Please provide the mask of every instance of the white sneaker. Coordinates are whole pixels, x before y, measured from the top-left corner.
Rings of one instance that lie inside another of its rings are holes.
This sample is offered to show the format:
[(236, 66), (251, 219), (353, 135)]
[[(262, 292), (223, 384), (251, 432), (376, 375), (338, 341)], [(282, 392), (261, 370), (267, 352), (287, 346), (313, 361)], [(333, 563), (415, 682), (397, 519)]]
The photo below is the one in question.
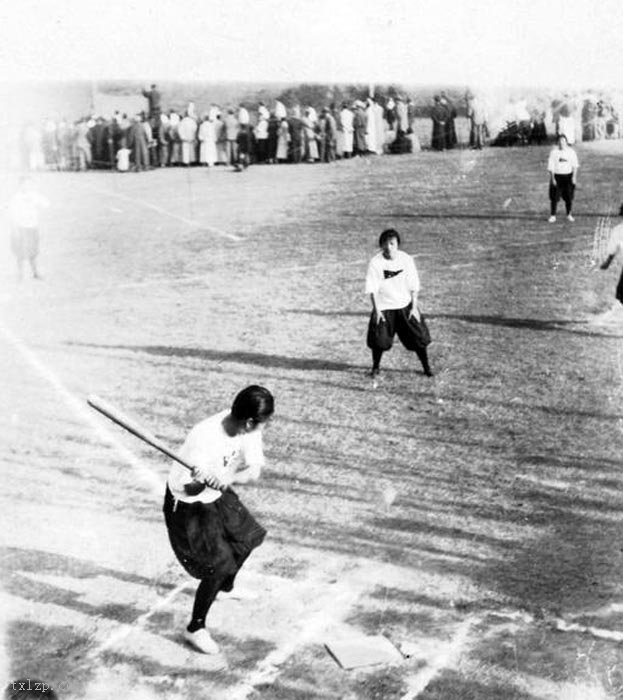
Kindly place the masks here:
[(557, 222), (556, 221), (556, 216), (552, 215), (548, 218), (548, 222), (551, 223)]
[(218, 645), (212, 638), (206, 628), (200, 628), (194, 632), (184, 631), (184, 639), (187, 641), (198, 650), (206, 654), (218, 654), (220, 650)]
[(573, 222), (576, 220), (574, 218), (570, 213), (567, 217), (568, 221)]

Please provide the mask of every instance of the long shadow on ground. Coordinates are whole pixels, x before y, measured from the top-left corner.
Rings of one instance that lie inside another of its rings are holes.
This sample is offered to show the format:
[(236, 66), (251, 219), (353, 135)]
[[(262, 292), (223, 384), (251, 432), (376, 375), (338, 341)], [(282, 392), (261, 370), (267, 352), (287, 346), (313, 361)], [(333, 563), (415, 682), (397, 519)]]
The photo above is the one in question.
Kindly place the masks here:
[[(402, 212), (398, 211), (385, 213), (373, 214), (366, 214), (368, 219), (378, 218), (386, 220), (388, 216), (400, 219), (438, 219), (483, 220), (531, 220), (548, 223), (541, 212), (517, 212), (505, 213), (497, 211), (472, 213), (460, 212), (451, 212), (445, 211), (413, 212)], [(582, 219), (593, 217), (597, 218), (609, 216), (613, 214), (594, 212), (582, 212)], [(359, 213), (346, 213), (339, 214), (344, 217), (360, 217)]]
[[(623, 508), (609, 507), (601, 517), (597, 502), (583, 503), (564, 495), (533, 490), (523, 495), (524, 501), (529, 503), (532, 517), (546, 527), (543, 536), (533, 541), (528, 541), (515, 548), (511, 555), (490, 561), (486, 567), (472, 572), (476, 579), (513, 600), (517, 607), (535, 611), (541, 610), (563, 616), (597, 609), (614, 600), (619, 603), (623, 597), (623, 558), (622, 554), (623, 524), (620, 519)], [(594, 509), (588, 514), (580, 514), (587, 506)]]
[(151, 589), (154, 585), (163, 591), (171, 591), (176, 585), (107, 568), (72, 557), (55, 554), (45, 551), (5, 547), (0, 549), (0, 581), (5, 592), (23, 599), (63, 606), (91, 616), (100, 616), (120, 622), (130, 623), (145, 612), (130, 605), (111, 603), (99, 606), (87, 603), (80, 599), (82, 594), (47, 582), (35, 580), (37, 575), (69, 576), (75, 579), (93, 579), (95, 587), (97, 577), (108, 577), (122, 582), (135, 584)]
[[(616, 335), (612, 333), (598, 333), (593, 331), (577, 329), (575, 326), (588, 324), (586, 319), (557, 319), (509, 318), (501, 316), (487, 315), (453, 314), (425, 313), (427, 320), (446, 319), (457, 320), (470, 323), (515, 328), (527, 329), (539, 331), (550, 331), (563, 332), (578, 335), (600, 336), (616, 338), (623, 338), (623, 335)], [(308, 315), (326, 317), (369, 317), (370, 311), (329, 310), (331, 311), (288, 309), (287, 313), (303, 315)]]
[(71, 342), (70, 345), (108, 350), (119, 350), (144, 353), (157, 356), (170, 357), (193, 358), (214, 362), (218, 364), (224, 362), (233, 362), (280, 369), (299, 370), (314, 370), (337, 371), (362, 370), (363, 366), (314, 358), (300, 358), (241, 351), (225, 351), (210, 349), (167, 346), (147, 346), (113, 345)]

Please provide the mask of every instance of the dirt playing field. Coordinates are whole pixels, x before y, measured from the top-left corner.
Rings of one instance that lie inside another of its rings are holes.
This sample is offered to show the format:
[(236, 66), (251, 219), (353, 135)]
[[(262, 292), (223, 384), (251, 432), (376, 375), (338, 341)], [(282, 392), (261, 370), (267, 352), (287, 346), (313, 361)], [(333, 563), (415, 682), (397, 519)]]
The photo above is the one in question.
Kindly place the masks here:
[[(151, 699), (282, 700), (604, 700), (623, 696), (623, 324), (594, 322), (612, 305), (620, 261), (604, 273), (589, 264), (598, 217), (619, 212), (622, 150), (579, 145), (581, 167), (574, 222), (547, 223), (547, 148), (495, 149), (360, 159), (330, 165), (254, 166), (244, 173), (196, 168), (122, 174), (104, 172), (39, 174), (35, 184), (53, 203), (43, 218), (40, 264), (44, 280), (16, 282), (6, 229), (1, 271), (0, 363), (4, 369), (2, 458), (4, 685), (19, 679), (44, 680), (65, 700)], [(268, 465), (260, 482), (236, 490), (270, 533), (240, 575), (239, 586), (257, 598), (216, 602), (208, 622), (224, 653), (214, 658), (195, 653), (182, 639), (196, 584), (183, 572), (169, 548), (160, 507), (169, 462), (89, 409), (85, 398), (96, 393), (138, 419), (175, 449), (195, 422), (227, 406), (237, 391), (252, 382), (266, 385), (276, 396), (277, 414), (265, 436)], [(378, 385), (365, 375), (371, 361), (364, 342), (370, 304), (363, 293), (363, 277), (381, 230), (397, 227), (405, 250), (415, 256), (423, 287), (421, 301), (434, 341), (429, 350), (435, 378), (424, 377), (414, 356), (397, 345), (385, 358)], [(343, 670), (324, 644), (360, 635), (384, 635), (406, 655), (399, 664)], [(2, 183), (4, 201), (15, 181), (7, 175)]]

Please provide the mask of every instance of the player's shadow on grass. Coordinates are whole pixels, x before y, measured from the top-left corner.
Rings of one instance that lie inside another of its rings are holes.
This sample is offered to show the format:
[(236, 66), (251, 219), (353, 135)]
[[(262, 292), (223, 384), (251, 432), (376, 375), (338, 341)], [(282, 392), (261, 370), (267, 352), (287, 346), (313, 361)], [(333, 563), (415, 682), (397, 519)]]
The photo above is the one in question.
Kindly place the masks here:
[[(63, 580), (69, 578), (79, 581), (92, 581), (93, 590), (101, 586), (98, 577), (113, 579), (122, 583), (135, 584), (150, 590), (155, 586), (165, 591), (173, 590), (175, 585), (105, 567), (73, 557), (56, 554), (40, 550), (11, 547), (1, 547), (0, 552), (0, 561), (2, 565), (0, 573), (0, 581), (5, 592), (23, 599), (63, 606), (91, 616), (100, 616), (117, 621), (131, 623), (145, 611), (128, 604), (119, 604), (112, 601), (108, 604), (98, 605), (83, 600), (84, 593), (64, 587)], [(59, 577), (57, 585), (52, 581), (40, 577)]]
[[(441, 212), (392, 212), (367, 215), (369, 219), (379, 218), (384, 220), (388, 218), (405, 219), (454, 219), (477, 220), (527, 220), (538, 221), (544, 224), (548, 224), (547, 217), (543, 215), (543, 211), (533, 212), (528, 211), (520, 212), (507, 212), (495, 211), (474, 213), (461, 211), (453, 212), (445, 210)], [(605, 212), (582, 212), (581, 216), (583, 220), (590, 217), (598, 218), (613, 215)], [(346, 213), (342, 216), (349, 217), (360, 217), (358, 213)]]
[[(544, 613), (564, 617), (601, 608), (609, 600), (620, 597), (620, 581), (623, 576), (623, 525), (621, 519), (623, 507), (618, 499), (602, 497), (596, 489), (585, 495), (581, 485), (574, 489), (552, 487), (548, 482), (541, 484), (530, 481), (517, 481), (513, 487), (512, 502), (501, 504), (481, 502), (477, 507), (478, 531), (496, 532), (500, 524), (526, 530), (526, 537), (515, 537), (511, 547), (490, 544), (494, 555), (480, 561), (480, 566), (467, 566), (459, 561), (451, 563), (454, 574), (464, 573), (486, 588), (501, 594), (512, 606), (539, 614)], [(475, 517), (473, 503), (438, 500), (437, 505), (451, 507), (457, 522)], [(544, 474), (545, 478), (556, 479), (560, 465), (554, 461), (551, 471)], [(447, 571), (447, 563), (440, 561), (432, 564), (440, 572)], [(599, 626), (609, 628), (613, 620), (604, 619)], [(587, 462), (586, 469), (592, 473), (592, 464)]]
[[(621, 508), (604, 508), (600, 501), (592, 499), (580, 504), (577, 498), (561, 497), (534, 490), (524, 496), (528, 525), (537, 523), (543, 526), (541, 538), (530, 538), (515, 550), (512, 557), (493, 560), (475, 575), (479, 583), (491, 586), (515, 602), (516, 607), (540, 610), (565, 617), (569, 615), (599, 609), (608, 600), (620, 595), (620, 581), (623, 574), (623, 559), (620, 554), (623, 529), (620, 523)], [(609, 628), (608, 622), (604, 619), (602, 625)]]
[(277, 369), (301, 370), (347, 371), (362, 370), (364, 366), (315, 358), (300, 358), (243, 351), (225, 351), (209, 349), (168, 346), (157, 346), (110, 345), (86, 343), (71, 343), (71, 345), (96, 348), (104, 350), (120, 350), (134, 352), (140, 352), (156, 356), (200, 359), (218, 364), (225, 362), (248, 364)]
[[(479, 220), (529, 220), (544, 221), (542, 212), (514, 212), (510, 213), (498, 212), (482, 212), (476, 213), (457, 212), (455, 213), (446, 211), (440, 212), (390, 212), (387, 214), (378, 214), (376, 218), (380, 218), (384, 220), (389, 217), (397, 219), (456, 219)], [(352, 214), (352, 216), (359, 216), (359, 214)], [(368, 218), (375, 218), (373, 214)]]
[[(556, 319), (512, 318), (494, 315), (461, 314), (425, 313), (426, 320), (442, 319), (457, 320), (475, 324), (480, 324), (530, 330), (562, 332), (578, 335), (599, 336), (617, 338), (623, 338), (623, 335), (617, 335), (613, 333), (599, 333), (577, 327), (587, 325), (587, 319)], [(341, 311), (307, 310), (289, 309), (287, 313), (327, 317), (370, 317), (370, 311), (355, 311), (345, 310)]]
[(569, 320), (553, 319), (546, 320), (530, 318), (511, 318), (499, 316), (461, 314), (427, 314), (427, 319), (449, 319), (458, 320), (470, 323), (540, 331), (550, 331), (592, 336), (599, 335), (618, 338), (623, 337), (619, 335), (598, 333), (576, 327), (587, 324), (586, 319), (573, 319)]

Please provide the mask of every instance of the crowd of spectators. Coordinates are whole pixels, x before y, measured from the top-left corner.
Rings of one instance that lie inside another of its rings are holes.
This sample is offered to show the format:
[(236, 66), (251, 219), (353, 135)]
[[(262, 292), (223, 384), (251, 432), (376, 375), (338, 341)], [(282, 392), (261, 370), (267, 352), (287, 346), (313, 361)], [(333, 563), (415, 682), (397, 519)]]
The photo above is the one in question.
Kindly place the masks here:
[(531, 104), (526, 98), (512, 98), (506, 105), (503, 111), (501, 127), (492, 144), (501, 146), (541, 144), (548, 142), (548, 132), (553, 139), (563, 134), (570, 145), (580, 141), (590, 141), (621, 138), (621, 130), (619, 122), (619, 112), (612, 99), (589, 92), (574, 95), (567, 93), (548, 99), (537, 100)]
[(589, 141), (622, 138), (619, 112), (615, 106), (613, 101), (603, 96), (599, 96), (589, 93), (586, 98), (582, 110), (582, 141)]
[[(138, 114), (129, 115), (117, 111), (109, 117), (89, 116), (73, 122), (48, 120), (41, 125), (29, 123), (22, 129), (20, 141), (22, 165), (31, 170), (84, 170), (88, 169), (143, 170), (162, 167), (200, 165), (208, 166), (227, 165), (241, 169), (252, 163), (313, 163), (373, 154), (417, 152), (421, 148), (415, 121), (422, 118), (422, 110), (417, 112), (413, 99), (403, 94), (376, 95), (322, 106), (292, 104), (287, 108), (278, 98), (268, 106), (262, 102), (223, 107), (213, 104), (200, 117), (192, 101), (183, 110), (163, 109), (161, 92), (153, 85), (142, 93), (147, 101), (147, 109)], [(491, 137), (487, 100), (468, 90), (458, 105), (443, 91), (433, 97), (425, 112), (431, 119), (430, 147), (441, 152), (460, 146), (455, 123), (460, 111), (469, 121), (469, 148), (480, 149), (487, 144), (503, 146), (541, 144), (548, 142), (548, 127), (552, 138), (564, 133), (569, 142), (622, 137), (617, 111), (610, 101), (592, 94), (530, 103), (525, 98), (512, 98), (502, 111), (501, 124), (495, 137)]]
[(148, 110), (130, 116), (117, 111), (111, 117), (91, 116), (73, 122), (48, 120), (40, 127), (32, 123), (25, 125), (21, 136), (22, 160), (28, 169), (83, 170), (94, 168), (138, 171), (158, 167), (199, 165), (212, 166), (222, 164), (242, 168), (252, 163), (268, 163), (330, 162), (337, 159), (376, 154), (412, 152), (420, 147), (412, 128), (415, 116), (412, 100), (402, 96), (383, 98), (379, 96), (337, 104), (333, 103), (318, 109), (311, 105), (294, 105), (288, 108), (277, 99), (269, 107), (261, 102), (252, 108), (247, 104), (222, 108), (214, 104), (200, 117), (191, 101), (184, 110), (163, 109), (160, 91), (153, 84), (151, 89), (142, 91), (148, 102)]

